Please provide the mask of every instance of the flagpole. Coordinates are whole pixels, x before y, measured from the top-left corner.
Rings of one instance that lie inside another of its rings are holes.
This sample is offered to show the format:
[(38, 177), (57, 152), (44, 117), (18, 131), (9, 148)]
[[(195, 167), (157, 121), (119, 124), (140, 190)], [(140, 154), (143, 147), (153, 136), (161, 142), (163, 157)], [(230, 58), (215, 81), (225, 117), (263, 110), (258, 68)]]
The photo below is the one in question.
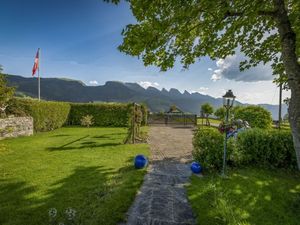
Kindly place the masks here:
[(38, 64), (39, 62), (38, 67), (38, 98), (40, 102), (40, 66), (41, 52), (39, 47), (39, 60)]

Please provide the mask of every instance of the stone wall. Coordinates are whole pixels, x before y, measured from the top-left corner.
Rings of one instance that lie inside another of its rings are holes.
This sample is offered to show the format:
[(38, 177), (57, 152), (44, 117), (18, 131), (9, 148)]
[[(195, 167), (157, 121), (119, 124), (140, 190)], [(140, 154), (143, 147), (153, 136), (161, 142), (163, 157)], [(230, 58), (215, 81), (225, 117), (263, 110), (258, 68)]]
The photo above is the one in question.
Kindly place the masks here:
[(12, 137), (25, 136), (29, 136), (33, 134), (33, 118), (31, 117), (7, 117), (9, 118), (0, 119), (0, 140), (5, 138)]

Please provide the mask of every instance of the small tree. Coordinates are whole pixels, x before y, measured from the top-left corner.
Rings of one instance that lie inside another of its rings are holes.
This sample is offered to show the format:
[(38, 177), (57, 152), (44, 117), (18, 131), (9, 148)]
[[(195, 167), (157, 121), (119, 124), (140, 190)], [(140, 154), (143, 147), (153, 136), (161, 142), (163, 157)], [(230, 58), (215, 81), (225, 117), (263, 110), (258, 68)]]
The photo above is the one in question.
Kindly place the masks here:
[(213, 111), (213, 106), (209, 103), (204, 103), (203, 105), (202, 103), (201, 110), (204, 115), (206, 119), (206, 125), (210, 126), (210, 123), (208, 118), (212, 113), (213, 115), (214, 109)]
[(8, 87), (7, 84), (5, 77), (2, 73), (3, 70), (1, 64), (0, 67), (0, 117), (4, 117), (6, 115), (5, 112), (6, 108), (8, 105), (9, 100), (13, 97), (15, 89), (12, 87)]
[(258, 106), (250, 105), (252, 106), (240, 107), (235, 110), (234, 117), (236, 119), (241, 119), (245, 121), (248, 121), (251, 127), (254, 128), (262, 128), (264, 129), (271, 128), (272, 122), (272, 120), (271, 113), (267, 110), (260, 106)]
[(223, 120), (225, 119), (226, 109), (223, 107), (221, 107), (217, 109), (216, 110), (214, 113), (214, 114), (218, 119)]
[(88, 128), (95, 123), (93, 121), (93, 116), (91, 115), (85, 115), (87, 116), (83, 116), (81, 120), (79, 121), (81, 121), (81, 125), (84, 126), (88, 127)]

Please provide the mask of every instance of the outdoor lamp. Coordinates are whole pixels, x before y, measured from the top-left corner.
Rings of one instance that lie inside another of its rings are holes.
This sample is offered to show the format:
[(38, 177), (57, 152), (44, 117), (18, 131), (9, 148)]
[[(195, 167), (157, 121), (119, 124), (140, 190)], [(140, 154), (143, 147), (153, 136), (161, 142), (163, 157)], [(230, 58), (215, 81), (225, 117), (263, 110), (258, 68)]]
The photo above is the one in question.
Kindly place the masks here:
[(222, 176), (225, 176), (226, 160), (227, 141), (227, 130), (228, 124), (229, 110), (233, 105), (235, 99), (235, 95), (234, 97), (232, 90), (228, 90), (224, 96), (223, 97), (223, 106), (224, 106), (226, 110), (225, 125), (225, 129), (224, 146), (223, 163)]
[(234, 96), (232, 90), (228, 90), (224, 96), (223, 97), (223, 105), (226, 109), (230, 109), (232, 107), (236, 96)]

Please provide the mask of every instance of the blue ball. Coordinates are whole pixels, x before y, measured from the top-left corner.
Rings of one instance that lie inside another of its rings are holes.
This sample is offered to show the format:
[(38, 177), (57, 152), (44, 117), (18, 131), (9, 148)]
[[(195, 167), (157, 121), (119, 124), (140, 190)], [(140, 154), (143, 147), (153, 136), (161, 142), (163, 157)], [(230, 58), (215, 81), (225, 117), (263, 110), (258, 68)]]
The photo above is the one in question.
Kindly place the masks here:
[(191, 164), (191, 168), (192, 172), (198, 174), (202, 172), (202, 168), (200, 164), (196, 162), (194, 162)]
[(138, 169), (144, 168), (147, 164), (147, 158), (143, 155), (138, 155), (135, 157), (134, 164), (135, 168)]

